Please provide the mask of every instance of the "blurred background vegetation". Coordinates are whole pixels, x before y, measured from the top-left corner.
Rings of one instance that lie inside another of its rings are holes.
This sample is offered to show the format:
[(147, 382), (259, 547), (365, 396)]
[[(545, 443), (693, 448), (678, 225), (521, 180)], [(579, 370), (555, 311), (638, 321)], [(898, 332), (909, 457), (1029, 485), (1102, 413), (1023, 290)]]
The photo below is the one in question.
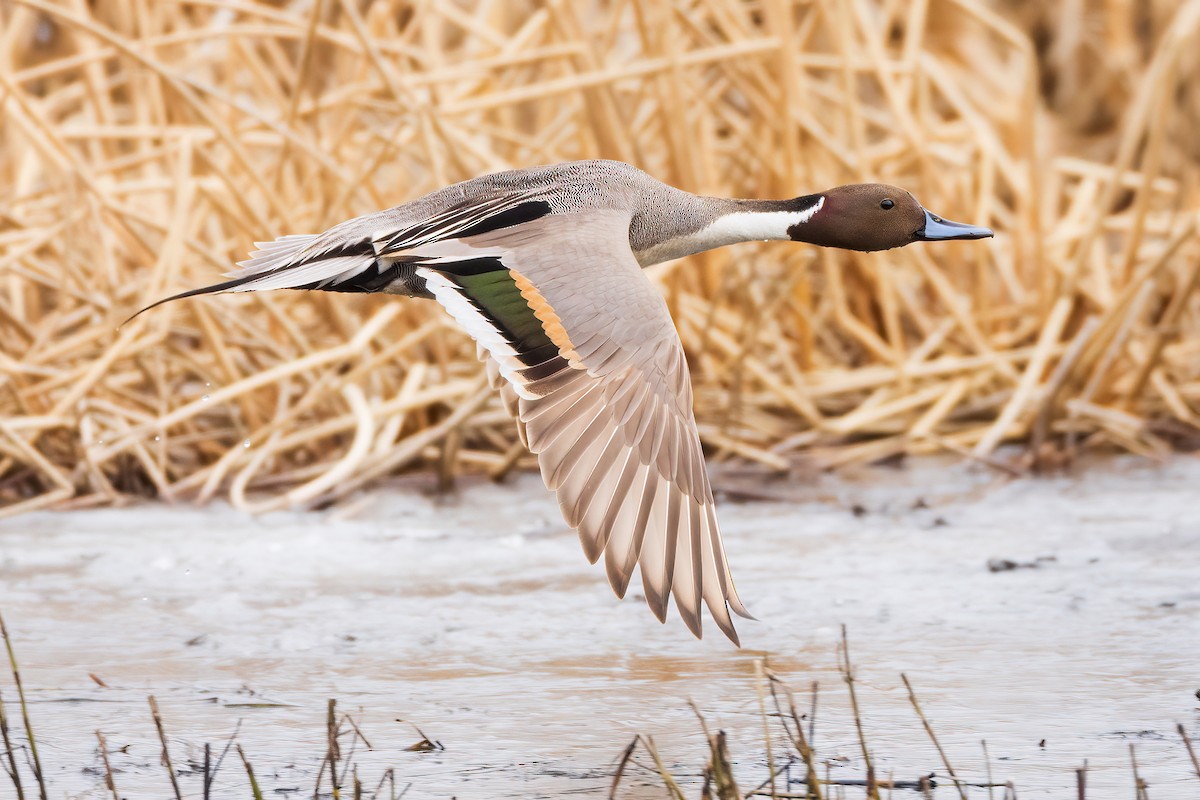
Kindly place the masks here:
[(378, 297), (281, 292), (204, 298), (167, 305), (120, 327), (133, 311), (165, 294), (214, 281), (259, 240), (313, 231), (488, 171), (581, 158), (621, 158), (694, 193), (783, 198), (863, 179), (902, 184), (939, 214), (997, 229), (995, 240), (863, 255), (776, 244), (730, 248), (656, 268), (692, 363), (701, 434), (712, 455), (774, 472), (945, 451), (1010, 470), (1062, 465), (1083, 449), (1116, 449), (1156, 456), (1200, 445), (1200, 244), (1195, 233), (1200, 199), (1200, 3), (1159, 0), (556, 0), (6, 0), (0, 4), (0, 513), (119, 502), (136, 495), (200, 501), (221, 494), (245, 509), (326, 504), (399, 469), (435, 468), (446, 482), (464, 471), (498, 475), (533, 464), (482, 377), (472, 344), (433, 303)]

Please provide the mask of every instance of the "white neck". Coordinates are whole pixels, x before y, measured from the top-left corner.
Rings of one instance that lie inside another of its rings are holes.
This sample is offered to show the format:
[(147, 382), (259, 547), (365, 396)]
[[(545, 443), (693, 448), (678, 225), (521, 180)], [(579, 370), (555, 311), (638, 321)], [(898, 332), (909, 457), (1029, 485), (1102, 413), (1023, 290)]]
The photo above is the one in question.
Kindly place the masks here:
[(719, 216), (706, 226), (696, 231), (666, 240), (636, 254), (642, 267), (740, 242), (778, 240), (790, 240), (788, 228), (807, 222), (822, 208), (825, 200), (822, 196), (810, 207), (802, 211), (735, 211)]

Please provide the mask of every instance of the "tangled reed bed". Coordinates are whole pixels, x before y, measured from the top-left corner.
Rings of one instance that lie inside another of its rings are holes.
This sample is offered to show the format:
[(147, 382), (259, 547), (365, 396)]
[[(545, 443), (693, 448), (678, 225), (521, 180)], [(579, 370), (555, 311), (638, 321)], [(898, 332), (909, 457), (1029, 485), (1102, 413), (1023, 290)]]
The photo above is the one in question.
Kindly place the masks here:
[(1153, 455), (1196, 443), (1200, 424), (1200, 310), (1194, 292), (1200, 270), (1198, 108), (1200, 2), (995, 4), (980, 0), (757, 0), (476, 2), (180, 0), (172, 3), (11, 0), (0, 12), (0, 512), (116, 502), (130, 493), (205, 499), (220, 493), (249, 509), (333, 502), (373, 479), (413, 465), (435, 464), (446, 480), (464, 468), (499, 474), (531, 462), (483, 380), (470, 343), (432, 303), (300, 293), (216, 297), (170, 305), (120, 327), (130, 313), (167, 293), (212, 281), (256, 241), (326, 226), (489, 170), (586, 157), (620, 158), (693, 192), (780, 198), (859, 179), (910, 186), (931, 209), (998, 229), (996, 240), (863, 255), (784, 245), (745, 245), (657, 269), (692, 363), (702, 437), (718, 458), (739, 457), (782, 471), (804, 455), (822, 466), (944, 449), (985, 460), (1007, 440), (1031, 444), (1019, 468), (1099, 445)]

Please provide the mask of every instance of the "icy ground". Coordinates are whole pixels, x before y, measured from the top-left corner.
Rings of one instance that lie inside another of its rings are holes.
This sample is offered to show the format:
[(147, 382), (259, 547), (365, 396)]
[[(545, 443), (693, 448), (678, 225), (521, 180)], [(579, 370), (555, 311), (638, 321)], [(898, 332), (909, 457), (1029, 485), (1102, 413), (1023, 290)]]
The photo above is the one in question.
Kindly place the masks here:
[[(1127, 458), (1088, 465), (1073, 477), (1012, 480), (965, 464), (937, 462), (858, 470), (785, 487), (797, 502), (722, 502), (719, 512), (739, 592), (760, 621), (740, 621), (743, 649), (732, 649), (710, 622), (700, 643), (673, 617), (661, 627), (636, 594), (619, 602), (561, 522), (554, 500), (531, 475), (505, 485), (467, 484), (455, 498), (436, 499), (408, 485), (374, 492), (352, 509), (248, 517), (229, 509), (162, 506), (30, 515), (0, 523), (0, 607), (16, 644), (52, 797), (105, 797), (94, 730), (105, 732), (122, 797), (170, 796), (145, 695), (157, 695), (178, 767), (186, 771), (207, 740), (219, 749), (235, 729), (268, 797), (309, 796), (324, 749), (326, 700), (354, 713), (374, 749), (354, 754), (369, 794), (383, 769), (393, 765), (410, 798), (607, 796), (615, 760), (636, 733), (650, 734), (691, 797), (697, 797), (705, 744), (687, 700), (693, 699), (714, 727), (726, 728), (744, 792), (766, 776), (753, 662), (764, 655), (807, 705), (810, 682), (820, 681), (815, 746), (835, 779), (864, 777), (845, 689), (835, 668), (840, 625), (847, 624), (867, 737), (881, 777), (944, 772), (898, 677), (907, 672), (951, 762), (967, 780), (984, 780), (983, 738), (996, 780), (1013, 780), (1021, 797), (1074, 797), (1074, 768), (1089, 760), (1089, 798), (1133, 797), (1129, 743), (1154, 800), (1200, 797), (1176, 724), (1200, 738), (1200, 460), (1181, 456), (1162, 466)], [(215, 797), (248, 797), (241, 763), (231, 755), (216, 778)], [(663, 797), (661, 783), (633, 768), (623, 797)], [(419, 739), (410, 722), (446, 748), (429, 754), (404, 750)], [(15, 723), (14, 690), (4, 669), (0, 691)], [(198, 776), (182, 775), (184, 795), (201, 796)], [(988, 560), (1011, 561), (1017, 568), (991, 572)], [(12, 788), (0, 774), (0, 798)]]

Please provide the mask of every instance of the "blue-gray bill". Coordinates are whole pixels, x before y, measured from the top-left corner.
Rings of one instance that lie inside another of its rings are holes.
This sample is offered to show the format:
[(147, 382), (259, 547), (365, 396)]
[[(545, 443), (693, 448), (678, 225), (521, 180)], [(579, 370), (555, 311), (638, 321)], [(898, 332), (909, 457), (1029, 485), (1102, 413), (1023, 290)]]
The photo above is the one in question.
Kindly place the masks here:
[(916, 239), (927, 241), (958, 240), (970, 240), (994, 237), (994, 232), (990, 229), (946, 220), (924, 209), (926, 222), (924, 226), (916, 234)]

